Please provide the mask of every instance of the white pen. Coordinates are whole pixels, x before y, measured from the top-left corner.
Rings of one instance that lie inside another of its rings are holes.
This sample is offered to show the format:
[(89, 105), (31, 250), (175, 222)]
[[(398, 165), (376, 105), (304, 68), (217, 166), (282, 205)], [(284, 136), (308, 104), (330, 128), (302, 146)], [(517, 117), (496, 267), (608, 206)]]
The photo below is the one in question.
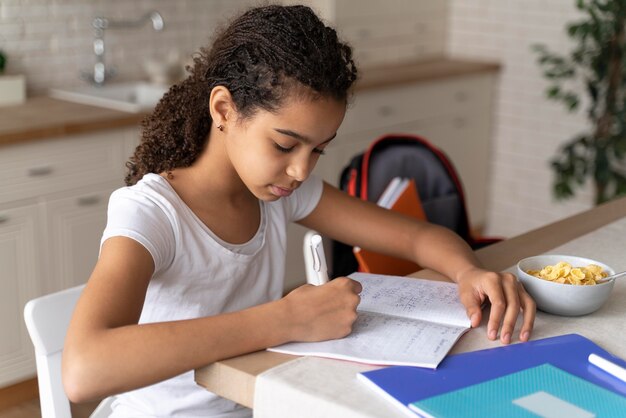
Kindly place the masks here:
[(588, 361), (592, 364), (615, 377), (625, 382), (626, 382), (626, 369), (604, 358), (593, 353), (588, 356)]
[(317, 234), (313, 234), (310, 239), (310, 246), (312, 254), (313, 268), (317, 276), (317, 283), (313, 283), (311, 284), (321, 285), (328, 282), (329, 280), (327, 269), (327, 265), (321, 236)]

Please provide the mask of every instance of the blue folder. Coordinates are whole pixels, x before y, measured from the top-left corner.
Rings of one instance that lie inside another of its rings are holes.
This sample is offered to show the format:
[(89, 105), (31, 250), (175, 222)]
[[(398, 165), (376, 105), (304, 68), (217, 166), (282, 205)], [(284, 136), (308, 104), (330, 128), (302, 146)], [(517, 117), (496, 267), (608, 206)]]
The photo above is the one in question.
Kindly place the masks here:
[(626, 361), (609, 353), (588, 339), (578, 334), (570, 334), (560, 336), (454, 355), (447, 356), (436, 370), (414, 367), (396, 366), (360, 373), (359, 378), (405, 411), (409, 410), (408, 405), (423, 400), (528, 369), (547, 363), (564, 371), (626, 398), (626, 383), (587, 362), (589, 354), (594, 353), (626, 368)]

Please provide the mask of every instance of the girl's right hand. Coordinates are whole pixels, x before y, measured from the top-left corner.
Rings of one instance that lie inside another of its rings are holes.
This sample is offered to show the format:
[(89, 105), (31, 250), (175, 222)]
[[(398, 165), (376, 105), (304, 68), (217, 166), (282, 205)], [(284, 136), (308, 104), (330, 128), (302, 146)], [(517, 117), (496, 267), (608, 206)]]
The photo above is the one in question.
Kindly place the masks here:
[(339, 277), (321, 286), (305, 285), (297, 288), (285, 296), (283, 300), (287, 307), (286, 312), (292, 341), (318, 341), (341, 338), (351, 333), (353, 324), (357, 318), (356, 309), (360, 301), (359, 294), (363, 288), (360, 283), (346, 277)]

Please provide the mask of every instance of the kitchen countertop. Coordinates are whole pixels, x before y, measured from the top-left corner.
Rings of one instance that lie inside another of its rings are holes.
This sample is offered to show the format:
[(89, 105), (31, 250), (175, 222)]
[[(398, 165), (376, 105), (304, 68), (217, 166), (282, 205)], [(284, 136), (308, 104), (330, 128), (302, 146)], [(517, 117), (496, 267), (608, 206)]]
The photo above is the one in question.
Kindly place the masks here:
[[(0, 146), (10, 144), (102, 130), (138, 125), (145, 115), (129, 113), (75, 103), (43, 96), (28, 99), (24, 104), (0, 107)], [(397, 64), (392, 64), (364, 69), (360, 71), (360, 77), (355, 86), (355, 92), (421, 81), (429, 81), (459, 76), (495, 72), (499, 71), (501, 65), (491, 62), (480, 62), (452, 59), (438, 59), (434, 60)]]
[(0, 109), (0, 146), (7, 144), (29, 141), (116, 128), (137, 125), (145, 115), (130, 113), (54, 99), (46, 96), (28, 98), (24, 104), (2, 107)]
[(493, 62), (487, 62), (452, 59), (435, 59), (437, 60), (420, 61), (398, 64), (391, 64), (363, 69), (360, 74), (355, 87), (355, 92), (359, 91), (423, 81), (431, 81), (460, 76), (498, 72), (501, 68), (500, 64)]

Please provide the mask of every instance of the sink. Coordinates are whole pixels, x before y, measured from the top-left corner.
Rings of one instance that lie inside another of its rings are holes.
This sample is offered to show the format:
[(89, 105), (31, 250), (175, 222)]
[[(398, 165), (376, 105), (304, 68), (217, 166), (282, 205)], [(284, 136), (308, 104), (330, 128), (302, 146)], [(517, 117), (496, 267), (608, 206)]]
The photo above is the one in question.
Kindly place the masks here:
[(73, 89), (51, 89), (48, 94), (54, 98), (83, 104), (103, 107), (126, 112), (136, 113), (149, 111), (153, 110), (158, 102), (169, 87), (145, 82), (130, 82), (126, 83), (113, 83), (102, 86), (94, 86), (90, 85)]

